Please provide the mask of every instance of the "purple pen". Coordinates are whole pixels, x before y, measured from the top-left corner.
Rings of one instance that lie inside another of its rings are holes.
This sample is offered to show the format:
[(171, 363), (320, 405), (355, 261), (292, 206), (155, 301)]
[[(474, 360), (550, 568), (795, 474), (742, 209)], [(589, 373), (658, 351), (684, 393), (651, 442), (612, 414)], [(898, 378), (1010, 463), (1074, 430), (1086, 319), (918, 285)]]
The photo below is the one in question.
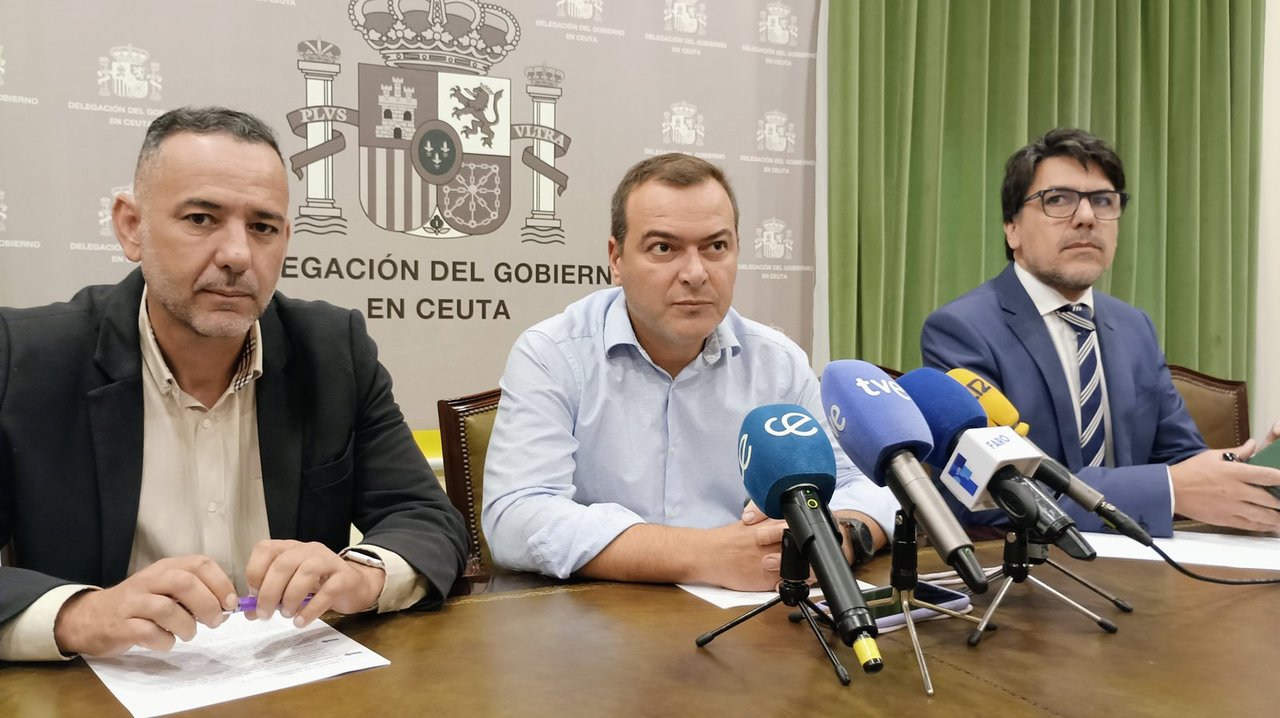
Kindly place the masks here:
[[(237, 612), (256, 611), (257, 607), (257, 598), (254, 596), (249, 596), (245, 597), (241, 597), (237, 599), (237, 608), (230, 612)], [(305, 607), (313, 596), (309, 595), (303, 599), (302, 604)]]

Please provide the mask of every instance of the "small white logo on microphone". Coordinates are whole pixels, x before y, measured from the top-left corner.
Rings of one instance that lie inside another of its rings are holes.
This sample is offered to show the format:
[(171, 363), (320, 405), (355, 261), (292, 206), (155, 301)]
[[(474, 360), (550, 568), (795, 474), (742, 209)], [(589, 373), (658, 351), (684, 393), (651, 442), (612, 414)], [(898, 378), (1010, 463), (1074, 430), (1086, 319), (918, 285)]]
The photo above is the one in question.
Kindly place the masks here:
[[(772, 435), (780, 437), (788, 435), (794, 435), (806, 437), (816, 434), (819, 428), (815, 425), (805, 429), (813, 420), (811, 416), (798, 412), (789, 412), (780, 417), (770, 417), (764, 424), (765, 431)], [(775, 428), (779, 421), (782, 429)]]
[(752, 448), (748, 443), (748, 433), (743, 433), (740, 438), (738, 456), (738, 460), (740, 472), (744, 474), (749, 465), (752, 455)]
[(831, 404), (829, 411), (829, 421), (834, 430), (838, 433), (842, 433), (847, 424), (847, 421), (841, 414), (838, 404)]
[(868, 395), (875, 397), (892, 393), (905, 400), (911, 401), (911, 397), (896, 382), (891, 379), (867, 379), (859, 376), (854, 383)]

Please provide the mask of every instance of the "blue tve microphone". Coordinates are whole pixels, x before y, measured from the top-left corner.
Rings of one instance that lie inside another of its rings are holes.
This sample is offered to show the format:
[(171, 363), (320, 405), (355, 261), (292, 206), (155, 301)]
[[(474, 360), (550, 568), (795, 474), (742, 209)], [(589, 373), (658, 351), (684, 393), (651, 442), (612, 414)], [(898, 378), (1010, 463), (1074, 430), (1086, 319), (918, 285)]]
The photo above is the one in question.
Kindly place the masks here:
[(795, 404), (774, 404), (759, 407), (748, 413), (742, 424), (739, 442), (739, 465), (748, 494), (768, 517), (785, 520), (800, 551), (817, 576), (838, 634), (845, 645), (852, 646), (865, 671), (874, 672), (882, 666), (874, 639), (877, 627), (841, 549), (841, 535), (827, 507), (834, 490), (836, 466), (832, 446), (820, 422), (803, 407)]
[[(1091, 560), (1097, 556), (1071, 519), (1059, 506), (1024, 475), (1023, 470), (1034, 472), (1039, 462), (1039, 452), (1008, 427), (988, 427), (988, 417), (982, 406), (962, 384), (937, 369), (924, 367), (904, 374), (898, 382), (914, 399), (933, 434), (934, 447), (925, 460), (940, 470), (940, 480), (962, 501), (972, 508), (966, 498), (980, 500), (986, 495), (1007, 514), (1015, 527), (1029, 530), (1031, 537), (1056, 544), (1069, 555), (1080, 560)], [(956, 466), (980, 470), (981, 474), (957, 472)], [(1031, 463), (1019, 462), (1025, 456)]]
[(972, 544), (919, 462), (920, 457), (928, 455), (933, 447), (929, 428), (909, 394), (874, 364), (856, 360), (840, 360), (828, 364), (822, 375), (821, 396), (831, 426), (840, 445), (858, 467), (880, 486), (888, 486), (906, 513), (916, 520), (930, 538), (937, 552), (975, 593), (986, 592), (989, 582), (976, 557)]

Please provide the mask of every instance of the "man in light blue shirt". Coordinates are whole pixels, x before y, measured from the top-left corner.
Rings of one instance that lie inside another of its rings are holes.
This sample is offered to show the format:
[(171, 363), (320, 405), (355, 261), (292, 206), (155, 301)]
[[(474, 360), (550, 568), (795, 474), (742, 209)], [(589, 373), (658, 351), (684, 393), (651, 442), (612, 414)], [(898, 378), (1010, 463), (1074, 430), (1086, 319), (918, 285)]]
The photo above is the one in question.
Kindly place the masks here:
[[(523, 333), (511, 351), (501, 384), (502, 396), (486, 460), (482, 524), (496, 563), (563, 578), (573, 574), (610, 580), (701, 583), (743, 590), (769, 590), (777, 584), (783, 522), (765, 518), (747, 498), (737, 464), (737, 438), (743, 417), (758, 405), (794, 402), (823, 418), (818, 382), (803, 351), (783, 334), (743, 317), (731, 308), (739, 247), (737, 203), (720, 168), (688, 155), (671, 154), (647, 159), (630, 169), (613, 196), (609, 258), (616, 287), (597, 291)], [(833, 439), (839, 482), (830, 506), (844, 529), (846, 554), (859, 558), (884, 545), (897, 504), (887, 490), (876, 486), (858, 471)]]

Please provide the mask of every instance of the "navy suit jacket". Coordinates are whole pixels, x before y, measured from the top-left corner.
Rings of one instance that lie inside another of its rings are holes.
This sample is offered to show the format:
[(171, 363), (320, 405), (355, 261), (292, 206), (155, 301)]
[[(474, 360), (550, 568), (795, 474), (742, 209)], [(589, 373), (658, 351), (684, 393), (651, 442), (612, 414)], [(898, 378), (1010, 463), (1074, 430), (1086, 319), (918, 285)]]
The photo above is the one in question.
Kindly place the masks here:
[[(116, 285), (87, 287), (67, 302), (32, 309), (0, 309), (0, 547), (11, 541), (17, 565), (0, 568), (0, 623), (12, 617), (54, 586), (73, 582), (107, 587), (126, 578), (136, 524), (143, 459), (143, 372), (137, 320), (144, 280), (138, 270)], [(364, 533), (364, 542), (396, 552), (429, 581), (430, 591), (417, 608), (439, 607), (461, 567), (467, 546), (463, 525), (416, 445), (391, 392), (391, 382), (359, 313), (323, 303), (292, 300), (277, 293), (260, 320), (265, 365), (256, 385), (257, 422), (266, 506), (271, 537), (321, 542), (336, 551), (348, 545), (352, 522)]]
[[(1030, 427), (1029, 438), (1145, 527), (1155, 537), (1173, 533), (1167, 466), (1207, 449), (1172, 381), (1151, 320), (1144, 312), (1094, 289), (1095, 319), (1107, 394), (1115, 468), (1084, 468), (1073, 402), (1063, 369), (1043, 319), (1016, 276), (1012, 261), (998, 276), (933, 312), (923, 325), (921, 347), (924, 364), (945, 371), (959, 367), (970, 369), (992, 381), (1010, 400)], [(1085, 531), (1103, 531), (1102, 520), (1065, 500), (1062, 506)], [(1002, 522), (999, 512), (962, 513), (962, 521), (972, 525)]]

